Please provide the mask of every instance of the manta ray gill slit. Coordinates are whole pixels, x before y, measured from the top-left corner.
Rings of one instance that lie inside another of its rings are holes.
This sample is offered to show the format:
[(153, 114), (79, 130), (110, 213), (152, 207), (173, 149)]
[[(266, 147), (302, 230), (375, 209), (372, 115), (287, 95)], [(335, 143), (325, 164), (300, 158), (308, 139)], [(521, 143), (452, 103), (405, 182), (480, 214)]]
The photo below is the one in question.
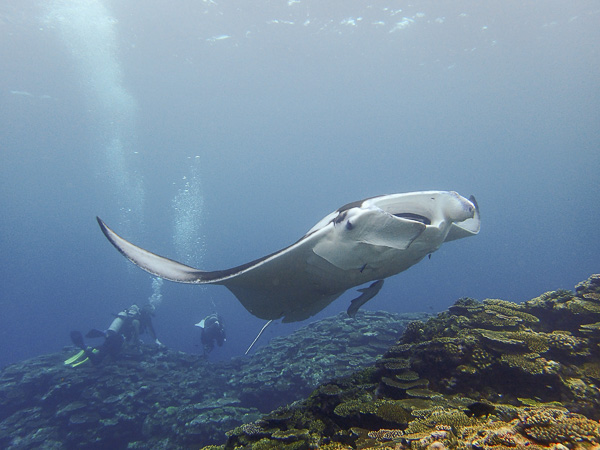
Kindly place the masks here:
[(431, 220), (428, 218), (424, 216), (414, 213), (397, 213), (399, 214), (394, 214), (395, 217), (404, 218), (406, 219), (415, 221), (420, 222), (426, 225), (431, 225)]

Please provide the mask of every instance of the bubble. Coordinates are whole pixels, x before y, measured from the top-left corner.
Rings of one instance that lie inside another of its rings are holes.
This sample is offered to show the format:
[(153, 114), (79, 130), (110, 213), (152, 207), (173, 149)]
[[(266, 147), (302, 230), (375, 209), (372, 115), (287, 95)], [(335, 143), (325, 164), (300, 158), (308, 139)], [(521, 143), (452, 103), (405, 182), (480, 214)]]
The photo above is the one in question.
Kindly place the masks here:
[(123, 85), (121, 64), (118, 58), (118, 39), (117, 28), (118, 22), (100, 0), (55, 0), (48, 3), (46, 15), (42, 18), (42, 22), (58, 32), (65, 46), (70, 52), (81, 79), (81, 86), (86, 96), (89, 114), (93, 115), (97, 132), (96, 140), (100, 148), (92, 148), (91, 151), (104, 157), (104, 164), (99, 164), (101, 173), (109, 182), (113, 189), (114, 197), (121, 215), (119, 223), (121, 231), (130, 236), (133, 226), (138, 230), (143, 222), (143, 210), (145, 195), (142, 178), (127, 156), (134, 155), (137, 112), (137, 102)]
[(205, 252), (204, 237), (202, 233), (203, 225), (204, 199), (200, 174), (200, 159), (197, 157), (191, 160), (191, 165), (189, 168), (189, 174), (183, 177), (184, 186), (179, 189), (172, 202), (172, 207), (174, 211), (173, 238), (176, 253), (179, 259), (189, 265), (196, 267), (201, 267)]
[(152, 278), (152, 294), (148, 300), (149, 304), (156, 309), (162, 302), (162, 294), (161, 290), (164, 280), (158, 277)]

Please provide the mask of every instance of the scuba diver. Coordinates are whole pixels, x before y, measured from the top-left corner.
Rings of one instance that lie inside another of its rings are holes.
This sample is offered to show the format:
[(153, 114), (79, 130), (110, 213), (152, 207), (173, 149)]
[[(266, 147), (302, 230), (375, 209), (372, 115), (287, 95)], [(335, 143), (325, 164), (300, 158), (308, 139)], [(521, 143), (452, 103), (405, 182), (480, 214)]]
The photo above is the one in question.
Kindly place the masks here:
[[(122, 332), (128, 342), (130, 342), (136, 345), (140, 342), (139, 336), (147, 331), (156, 344), (160, 347), (164, 346), (157, 337), (155, 330), (152, 323), (152, 319), (155, 309), (154, 305), (148, 304), (139, 309), (136, 305), (132, 305), (128, 311), (128, 316), (131, 317), (131, 326), (125, 326)], [(137, 308), (137, 315), (135, 309), (135, 308)]]
[(201, 328), (201, 340), (205, 356), (213, 350), (216, 342), (220, 348), (226, 340), (226, 337), (224, 325), (222, 318), (216, 313), (210, 315), (195, 325), (196, 326)]
[(125, 340), (137, 346), (140, 342), (139, 335), (147, 330), (158, 346), (162, 347), (163, 345), (157, 338), (151, 319), (155, 306), (148, 304), (141, 309), (135, 304), (126, 309), (118, 313), (107, 330), (103, 331), (92, 329), (86, 334), (86, 338), (94, 338), (105, 337), (104, 341), (100, 346), (94, 347), (86, 346), (83, 339), (82, 333), (78, 331), (72, 331), (70, 334), (72, 342), (82, 350), (64, 362), (67, 364), (76, 367), (88, 361), (95, 365), (100, 364), (105, 357), (109, 355), (113, 357), (119, 353)]

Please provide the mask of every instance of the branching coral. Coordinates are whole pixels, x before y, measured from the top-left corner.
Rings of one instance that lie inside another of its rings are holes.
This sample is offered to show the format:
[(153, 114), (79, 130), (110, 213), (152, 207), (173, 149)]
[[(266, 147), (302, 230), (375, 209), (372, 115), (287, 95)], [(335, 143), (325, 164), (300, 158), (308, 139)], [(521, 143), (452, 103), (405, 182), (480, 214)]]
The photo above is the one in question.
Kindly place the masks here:
[(412, 418), (411, 414), (400, 402), (391, 400), (380, 400), (376, 402), (377, 407), (376, 411), (376, 415), (385, 421), (390, 422), (406, 425)]
[(376, 431), (371, 431), (367, 433), (368, 437), (369, 437), (378, 441), (388, 441), (393, 440), (399, 438), (404, 434), (402, 430), (396, 429), (380, 429)]
[(597, 444), (600, 443), (600, 423), (590, 420), (581, 415), (571, 413), (556, 409), (546, 408), (525, 408), (519, 415), (519, 422), (518, 427), (527, 435), (539, 442), (546, 443), (556, 442), (573, 444), (584, 441)]

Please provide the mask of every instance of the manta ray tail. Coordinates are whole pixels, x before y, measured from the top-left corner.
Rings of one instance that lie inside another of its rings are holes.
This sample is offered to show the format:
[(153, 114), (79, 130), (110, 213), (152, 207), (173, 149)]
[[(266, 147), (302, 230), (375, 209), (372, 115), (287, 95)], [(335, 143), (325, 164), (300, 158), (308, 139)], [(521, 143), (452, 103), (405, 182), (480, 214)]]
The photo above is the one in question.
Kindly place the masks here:
[(268, 325), (270, 325), (273, 320), (269, 320), (261, 329), (257, 336), (256, 337), (253, 341), (248, 348), (245, 353), (245, 355), (247, 354), (258, 340)]

